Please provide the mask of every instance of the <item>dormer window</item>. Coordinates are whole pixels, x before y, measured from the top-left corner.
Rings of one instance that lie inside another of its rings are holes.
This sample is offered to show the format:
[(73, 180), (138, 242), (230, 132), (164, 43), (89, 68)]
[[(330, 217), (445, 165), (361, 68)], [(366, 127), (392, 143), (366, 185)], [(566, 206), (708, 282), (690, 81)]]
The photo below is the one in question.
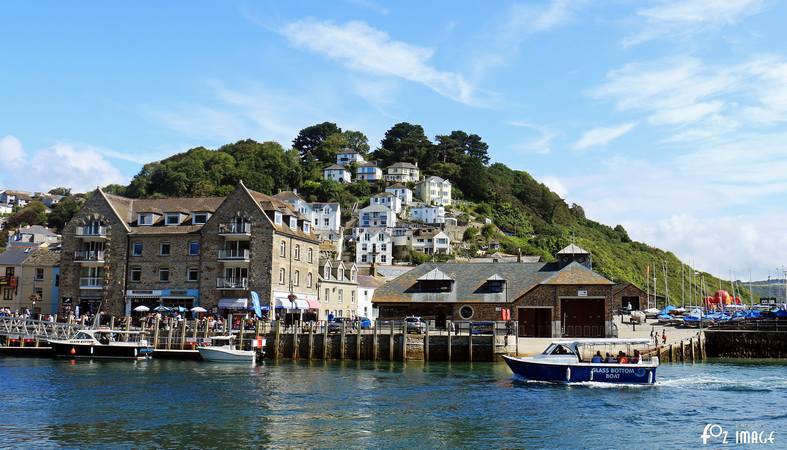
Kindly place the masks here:
[(357, 275), (357, 271), (353, 268), (350, 273), (351, 273), (350, 277), (352, 282), (356, 281)]
[(197, 225), (201, 225), (206, 223), (209, 217), (208, 213), (194, 213), (192, 216), (192, 224)]
[(141, 226), (147, 226), (152, 225), (153, 221), (153, 215), (148, 213), (144, 213), (146, 214), (140, 214), (138, 215), (137, 224)]
[(331, 269), (329, 265), (326, 265), (324, 268), (324, 277), (327, 281), (328, 280), (330, 279)]
[(290, 217), (289, 223), (289, 227), (292, 229), (296, 229), (298, 228), (297, 223), (297, 218), (293, 217)]
[(276, 211), (275, 213), (274, 211), (274, 223), (277, 225), (281, 225), (283, 222), (283, 217), (281, 212)]
[(180, 214), (178, 213), (167, 213), (165, 216), (165, 224), (168, 225), (178, 225), (180, 222)]
[(304, 221), (303, 224), (303, 232), (306, 233), (310, 233), (311, 228), (311, 224), (308, 222)]
[(343, 280), (344, 278), (344, 269), (340, 267), (338, 270), (338, 274), (337, 278), (340, 280)]

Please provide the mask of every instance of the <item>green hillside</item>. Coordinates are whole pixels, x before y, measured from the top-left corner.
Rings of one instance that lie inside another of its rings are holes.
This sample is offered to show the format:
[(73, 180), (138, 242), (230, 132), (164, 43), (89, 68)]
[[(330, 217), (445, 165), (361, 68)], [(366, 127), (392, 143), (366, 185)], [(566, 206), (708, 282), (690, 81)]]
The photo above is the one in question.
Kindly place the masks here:
[[(362, 132), (344, 130), (329, 121), (303, 129), (294, 139), (290, 150), (275, 142), (237, 141), (214, 150), (198, 147), (157, 162), (146, 164), (127, 186), (107, 186), (108, 191), (132, 197), (224, 195), (231, 191), (239, 178), (250, 188), (268, 194), (295, 189), (308, 201), (339, 201), (347, 217), (354, 204), (364, 205), (370, 195), (385, 190), (386, 183), (357, 182), (347, 185), (322, 180), (322, 168), (335, 162), (336, 152), (347, 147), (356, 150), (383, 167), (398, 161), (417, 163), (423, 175), (435, 175), (451, 180), (456, 206), (452, 207), (455, 215), (479, 226), (464, 233), (469, 248), (463, 251), (468, 256), (492, 240), (497, 240), (506, 252), (539, 255), (550, 261), (556, 251), (572, 242), (592, 252), (595, 269), (617, 282), (629, 281), (645, 289), (647, 267), (657, 270), (658, 295), (665, 294), (663, 262), (666, 262), (671, 302), (681, 303), (681, 262), (673, 254), (630, 239), (622, 226), (610, 227), (586, 218), (580, 205), (570, 205), (524, 171), (513, 170), (500, 163), (489, 164), (488, 146), (478, 135), (461, 131), (453, 131), (430, 140), (419, 125), (400, 122), (388, 130), (378, 148), (372, 152)], [(731, 291), (731, 284), (704, 273), (705, 288), (709, 293), (721, 288)], [(486, 217), (493, 218), (494, 226), (481, 226), (478, 221)], [(690, 268), (685, 268), (683, 278), (687, 293)]]

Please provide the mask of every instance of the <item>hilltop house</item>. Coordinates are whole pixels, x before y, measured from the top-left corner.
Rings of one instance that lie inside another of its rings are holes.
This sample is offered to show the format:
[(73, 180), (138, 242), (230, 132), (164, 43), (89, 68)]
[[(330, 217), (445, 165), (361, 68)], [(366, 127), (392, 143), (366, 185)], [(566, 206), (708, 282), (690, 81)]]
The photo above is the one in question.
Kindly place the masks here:
[(15, 230), (8, 238), (7, 247), (25, 247), (38, 246), (44, 244), (54, 244), (60, 242), (61, 236), (49, 229), (39, 225), (35, 225), (33, 226), (26, 226)]
[(429, 224), (438, 224), (445, 223), (445, 208), (442, 206), (431, 206), (421, 205), (419, 206), (415, 206), (410, 209), (409, 216), (411, 220)]
[(415, 164), (404, 162), (397, 162), (388, 167), (384, 176), (385, 181), (402, 182), (402, 183), (409, 182), (417, 182), (420, 177), (420, 171), (418, 168), (417, 164)]
[(382, 173), (382, 169), (377, 166), (376, 162), (365, 162), (358, 164), (356, 170), (356, 180), (377, 181), (381, 180), (383, 177)]
[(346, 149), (341, 151), (337, 153), (337, 157), (336, 164), (345, 166), (352, 163), (363, 163), (365, 160), (363, 155), (353, 150)]
[(389, 208), (383, 205), (371, 205), (363, 208), (359, 211), (359, 219), (358, 223), (360, 227), (383, 227), (383, 228), (396, 226), (396, 222), (397, 218), (395, 213)]
[(419, 198), (427, 204), (432, 205), (442, 205), (446, 206), (451, 204), (452, 194), (452, 185), (448, 180), (435, 176), (430, 176), (417, 183), (415, 187), (415, 191)]
[(338, 165), (332, 165), (324, 168), (324, 180), (333, 180), (342, 183), (351, 183), (351, 175), (349, 171), (344, 166)]
[(391, 234), (389, 230), (385, 228), (366, 228), (360, 227), (354, 229), (353, 235), (355, 240), (356, 250), (356, 263), (362, 263), (366, 264), (374, 262), (376, 264), (392, 264), (393, 260), (393, 248)]
[(402, 210), (402, 201), (398, 197), (394, 195), (389, 192), (383, 192), (370, 197), (370, 205), (380, 205), (385, 206), (391, 209), (395, 214), (399, 214)]
[(424, 229), (417, 229), (412, 232), (412, 238), (410, 241), (410, 246), (412, 250), (427, 254), (451, 254), (450, 240), (449, 236), (444, 232), (438, 229), (432, 228), (426, 228)]
[(400, 199), (404, 205), (410, 205), (413, 201), (413, 192), (408, 188), (400, 183), (397, 183), (393, 185), (386, 188), (385, 191), (390, 193), (394, 195)]

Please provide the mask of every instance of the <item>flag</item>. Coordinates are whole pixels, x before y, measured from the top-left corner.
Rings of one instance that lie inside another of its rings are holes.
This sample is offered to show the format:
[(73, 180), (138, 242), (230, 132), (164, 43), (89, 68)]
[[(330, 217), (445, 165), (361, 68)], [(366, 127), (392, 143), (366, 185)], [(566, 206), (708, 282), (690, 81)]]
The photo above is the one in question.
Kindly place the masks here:
[(256, 314), (258, 318), (262, 318), (262, 314), (259, 296), (256, 291), (251, 291), (250, 295), (255, 313)]

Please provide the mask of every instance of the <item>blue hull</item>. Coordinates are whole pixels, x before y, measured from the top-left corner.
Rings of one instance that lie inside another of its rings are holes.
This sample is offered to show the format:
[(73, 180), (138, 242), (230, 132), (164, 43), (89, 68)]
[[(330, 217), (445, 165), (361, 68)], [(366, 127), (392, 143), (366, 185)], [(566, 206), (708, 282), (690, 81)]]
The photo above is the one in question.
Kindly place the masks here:
[(514, 374), (527, 380), (560, 383), (591, 382), (597, 382), (621, 384), (653, 384), (656, 380), (656, 367), (624, 364), (559, 364), (517, 359), (504, 356), (504, 359)]

